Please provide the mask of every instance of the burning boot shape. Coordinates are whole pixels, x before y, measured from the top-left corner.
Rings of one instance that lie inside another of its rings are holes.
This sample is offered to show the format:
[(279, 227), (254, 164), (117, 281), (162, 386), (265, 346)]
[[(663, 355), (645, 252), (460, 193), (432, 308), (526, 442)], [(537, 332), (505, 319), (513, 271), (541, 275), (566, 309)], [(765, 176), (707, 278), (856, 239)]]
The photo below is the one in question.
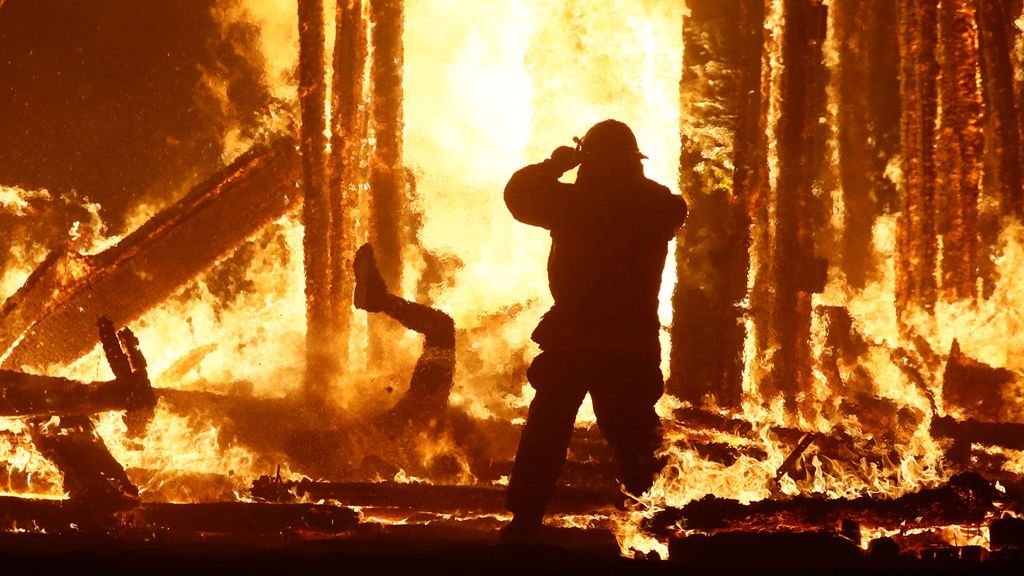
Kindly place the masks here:
[(109, 320), (101, 318), (99, 322), (100, 339), (115, 377), (113, 381), (86, 383), (55, 377), (33, 375), (10, 371), (0, 371), (0, 416), (28, 417), (29, 430), (38, 450), (63, 471), (65, 488), (75, 504), (100, 509), (116, 509), (133, 506), (138, 500), (138, 490), (127, 477), (124, 470), (109, 452), (96, 432), (90, 416), (95, 413), (114, 410), (126, 410), (125, 419), (130, 434), (138, 435), (146, 428), (155, 403), (155, 396), (146, 371), (146, 361), (131, 330), (126, 327), (117, 333)]
[(415, 367), (408, 391), (386, 415), (386, 419), (419, 426), (435, 423), (444, 415), (453, 381), (455, 358), (455, 327), (451, 317), (439, 310), (407, 300), (390, 293), (377, 267), (372, 246), (364, 243), (355, 254), (354, 267), (356, 283), (352, 302), (356, 308), (370, 312), (382, 313), (396, 320), (407, 328), (423, 334), (425, 338), (423, 351)]

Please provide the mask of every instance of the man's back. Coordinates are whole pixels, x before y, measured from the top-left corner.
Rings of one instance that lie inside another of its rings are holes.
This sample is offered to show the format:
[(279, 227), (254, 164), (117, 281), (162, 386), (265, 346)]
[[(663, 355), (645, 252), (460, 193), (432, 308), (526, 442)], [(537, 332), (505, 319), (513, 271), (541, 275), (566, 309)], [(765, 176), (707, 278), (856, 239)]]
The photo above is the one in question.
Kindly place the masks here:
[(658, 294), (667, 253), (667, 244), (686, 216), (686, 203), (663, 186), (642, 176), (597, 181), (582, 178), (574, 185), (558, 182), (559, 173), (542, 163), (522, 169), (512, 177), (505, 191), (506, 202), (513, 215), (523, 222), (544, 227), (552, 232), (552, 248), (548, 263), (549, 279), (555, 305), (538, 328), (534, 338), (544, 347), (657, 347), (658, 319)]

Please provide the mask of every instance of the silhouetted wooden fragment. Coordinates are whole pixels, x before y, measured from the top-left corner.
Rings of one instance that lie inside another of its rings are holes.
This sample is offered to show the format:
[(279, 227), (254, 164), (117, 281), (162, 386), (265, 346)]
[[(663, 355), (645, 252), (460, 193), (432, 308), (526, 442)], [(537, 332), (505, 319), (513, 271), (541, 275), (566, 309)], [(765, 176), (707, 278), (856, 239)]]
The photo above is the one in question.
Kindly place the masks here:
[(868, 526), (906, 529), (939, 525), (982, 523), (995, 508), (994, 504), (1002, 496), (989, 482), (977, 474), (967, 473), (955, 476), (943, 487), (922, 490), (893, 499), (864, 496), (854, 499), (830, 499), (819, 496), (800, 496), (787, 500), (764, 500), (747, 504), (710, 495), (690, 503), (680, 509), (668, 509), (657, 513), (643, 526), (653, 534), (671, 534), (680, 529), (704, 531), (737, 530), (772, 531), (782, 526), (799, 531), (816, 530), (823, 526), (832, 526), (843, 520), (852, 520)]
[(91, 257), (74, 254), (51, 255), (30, 277), (22, 287), (5, 302), (0, 313), (0, 350), (11, 350), (2, 367), (18, 371), (25, 367), (41, 369), (49, 365), (69, 363), (89, 351), (100, 341), (95, 330), (96, 319), (104, 315), (120, 326), (128, 323), (169, 296), (240, 243), (297, 205), (303, 196), (294, 184), (299, 178), (299, 159), (291, 139), (283, 139), (268, 147), (254, 148), (171, 206), (163, 210), (111, 248)]
[(1019, 413), (1021, 403), (1014, 386), (1020, 384), (1023, 376), (1004, 368), (993, 367), (969, 357), (961, 352), (958, 342), (954, 339), (943, 375), (942, 395), (947, 407), (954, 407), (965, 415), (978, 420), (999, 422), (1019, 420), (1023, 418)]
[(983, 422), (971, 419), (965, 420), (958, 420), (948, 417), (937, 417), (932, 420), (930, 431), (933, 436), (943, 438), (950, 438), (965, 445), (980, 444), (1002, 447), (1017, 450), (1024, 450), (1024, 424), (1000, 422), (1001, 423)]
[[(503, 513), (505, 509), (505, 487), (437, 485), (416, 482), (410, 483), (382, 482), (376, 483), (344, 483), (304, 480), (296, 482), (280, 481), (274, 477), (262, 476), (253, 483), (252, 496), (270, 501), (286, 501), (296, 498), (308, 498), (314, 501), (333, 500), (347, 506), (383, 506), (438, 513), (476, 512), (481, 513)], [(586, 513), (609, 507), (615, 501), (611, 495), (561, 487), (556, 490), (548, 508), (551, 513)]]

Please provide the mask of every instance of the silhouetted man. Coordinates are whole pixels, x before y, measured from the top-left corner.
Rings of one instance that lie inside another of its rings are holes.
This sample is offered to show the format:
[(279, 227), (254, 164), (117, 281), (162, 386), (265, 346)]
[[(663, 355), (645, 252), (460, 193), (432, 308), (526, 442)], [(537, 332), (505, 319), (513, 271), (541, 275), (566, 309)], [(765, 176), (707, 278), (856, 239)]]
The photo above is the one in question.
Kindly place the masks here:
[[(564, 463), (577, 412), (586, 394), (590, 392), (598, 424), (615, 456), (620, 481), (629, 493), (639, 495), (648, 489), (661, 465), (655, 455), (661, 440), (660, 422), (653, 407), (664, 390), (660, 364), (658, 297), (668, 244), (688, 213), (683, 199), (643, 175), (642, 156), (632, 132), (626, 124), (608, 119), (591, 128), (576, 148), (558, 147), (547, 160), (515, 172), (505, 189), (505, 201), (512, 215), (521, 222), (551, 230), (552, 246), (548, 262), (549, 283), (554, 302), (532, 335), (542, 350), (528, 371), (529, 381), (536, 391), (522, 435), (508, 490), (507, 503), (515, 518), (502, 532), (506, 538), (530, 538), (540, 529), (546, 505)], [(557, 180), (576, 165), (580, 166), (575, 184), (562, 183)]]

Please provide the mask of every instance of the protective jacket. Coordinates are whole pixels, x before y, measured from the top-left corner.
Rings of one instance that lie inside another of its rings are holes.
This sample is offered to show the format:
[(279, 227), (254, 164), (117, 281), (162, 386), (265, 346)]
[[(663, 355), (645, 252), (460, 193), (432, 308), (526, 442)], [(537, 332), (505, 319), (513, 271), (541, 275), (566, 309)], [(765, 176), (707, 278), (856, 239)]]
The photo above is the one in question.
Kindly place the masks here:
[(642, 176), (618, 181), (578, 181), (573, 184), (558, 182), (562, 172), (552, 160), (524, 167), (513, 175), (505, 189), (505, 202), (512, 215), (521, 222), (550, 230), (552, 242), (548, 263), (549, 282), (554, 304), (533, 334), (534, 340), (544, 349), (613, 348), (648, 352), (658, 350), (658, 296), (669, 242), (686, 218), (687, 208), (684, 200), (664, 186)]

